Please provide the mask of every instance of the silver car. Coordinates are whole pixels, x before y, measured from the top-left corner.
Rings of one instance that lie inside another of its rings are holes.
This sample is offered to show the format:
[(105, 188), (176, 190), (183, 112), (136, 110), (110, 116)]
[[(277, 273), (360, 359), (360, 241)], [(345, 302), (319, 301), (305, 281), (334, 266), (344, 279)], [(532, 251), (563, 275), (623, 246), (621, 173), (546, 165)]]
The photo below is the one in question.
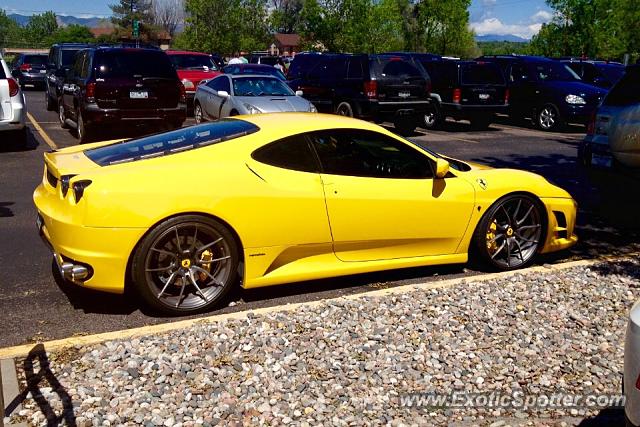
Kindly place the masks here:
[[(26, 105), (24, 95), (19, 85), (12, 76), (8, 67), (1, 55), (0, 58), (0, 136), (10, 132), (16, 134), (19, 143), (25, 145), (27, 137), (25, 123), (26, 109)], [(3, 142), (7, 138), (0, 138)]]
[(317, 112), (316, 108), (308, 101), (301, 97), (302, 91), (294, 92), (287, 84), (275, 77), (263, 75), (233, 75), (223, 74), (200, 84), (196, 91), (194, 103), (194, 116), (197, 123), (210, 120), (216, 120), (227, 116), (279, 112)]

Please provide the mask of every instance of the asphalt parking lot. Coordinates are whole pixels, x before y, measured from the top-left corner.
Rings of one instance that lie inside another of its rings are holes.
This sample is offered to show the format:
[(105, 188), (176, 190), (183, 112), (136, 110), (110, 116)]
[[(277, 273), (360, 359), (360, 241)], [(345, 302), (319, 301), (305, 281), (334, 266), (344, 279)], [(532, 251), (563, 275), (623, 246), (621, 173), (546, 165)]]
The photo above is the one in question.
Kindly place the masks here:
[[(70, 130), (60, 129), (56, 113), (46, 111), (42, 91), (28, 91), (26, 95), (31, 118), (28, 147), (16, 147), (2, 139), (0, 146), (0, 183), (0, 265), (4, 266), (0, 285), (0, 316), (3, 332), (0, 336), (0, 347), (35, 341), (116, 330), (168, 321), (140, 310), (139, 303), (130, 295), (109, 295), (68, 287), (53, 277), (51, 255), (37, 235), (32, 193), (42, 178), (42, 153), (54, 147), (61, 148), (78, 143)], [(577, 232), (582, 242), (573, 249), (539, 262), (553, 262), (635, 250), (638, 208), (629, 200), (616, 200), (592, 185), (589, 178), (576, 163), (576, 148), (585, 130), (579, 126), (560, 133), (544, 133), (534, 129), (511, 126), (501, 119), (485, 131), (470, 131), (466, 122), (448, 122), (444, 130), (424, 132), (419, 129), (411, 138), (414, 142), (451, 156), (499, 167), (511, 167), (535, 171), (568, 190), (580, 204)], [(238, 292), (233, 297), (232, 305), (219, 312), (333, 297), (379, 287), (479, 273), (468, 266), (415, 269), (364, 275)], [(128, 136), (120, 131), (102, 134), (103, 140)]]

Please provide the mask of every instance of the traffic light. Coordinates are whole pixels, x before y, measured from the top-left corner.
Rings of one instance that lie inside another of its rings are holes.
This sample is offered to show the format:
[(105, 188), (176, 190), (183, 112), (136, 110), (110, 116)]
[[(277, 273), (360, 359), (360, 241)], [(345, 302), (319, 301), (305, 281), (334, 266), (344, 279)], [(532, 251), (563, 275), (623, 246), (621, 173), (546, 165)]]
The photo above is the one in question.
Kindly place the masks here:
[(134, 38), (138, 38), (139, 37), (139, 33), (140, 21), (136, 19), (137, 20), (133, 20), (133, 30), (132, 35)]

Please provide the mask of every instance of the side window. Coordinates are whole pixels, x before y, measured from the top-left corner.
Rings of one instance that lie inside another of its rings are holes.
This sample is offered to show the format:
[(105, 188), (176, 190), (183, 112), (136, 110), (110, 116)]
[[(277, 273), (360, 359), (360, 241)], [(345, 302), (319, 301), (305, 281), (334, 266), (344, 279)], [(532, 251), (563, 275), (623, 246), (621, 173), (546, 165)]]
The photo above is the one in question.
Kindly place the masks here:
[(578, 73), (580, 77), (584, 80), (588, 82), (593, 82), (596, 78), (600, 76), (600, 74), (595, 66), (591, 64), (584, 64), (584, 70), (582, 74)]
[(85, 54), (84, 57), (85, 58), (83, 64), (81, 75), (81, 76), (84, 80), (90, 76), (91, 66), (91, 57), (89, 54)]
[(317, 162), (314, 153), (312, 152), (307, 139), (304, 134), (299, 134), (282, 139), (262, 147), (254, 152), (251, 156), (257, 161), (274, 166), (304, 172), (318, 172)]
[(357, 60), (350, 60), (348, 64), (348, 69), (347, 76), (348, 78), (359, 79), (363, 77), (363, 72), (362, 65), (361, 61)]
[(77, 55), (74, 65), (73, 70), (74, 77), (81, 77), (84, 66), (84, 62), (86, 57), (86, 53), (82, 53)]
[(410, 179), (433, 178), (433, 173), (431, 162), (427, 156), (408, 146), (390, 137), (372, 131), (345, 129), (337, 129), (315, 132), (310, 134), (313, 146), (319, 156), (324, 173), (338, 175), (378, 178)]
[(524, 64), (512, 64), (511, 69), (510, 78), (510, 82), (517, 82), (526, 81), (530, 80), (530, 76), (528, 70)]
[(566, 65), (573, 70), (576, 74), (582, 78), (584, 77), (584, 75), (583, 64), (577, 63), (567, 63)]
[(55, 48), (51, 48), (49, 52), (48, 59), (48, 64), (54, 64), (55, 62)]
[(230, 94), (230, 86), (229, 82), (228, 77), (224, 76), (220, 76), (220, 77), (215, 78), (208, 82), (207, 85), (208, 86), (212, 89), (216, 91), (226, 91)]

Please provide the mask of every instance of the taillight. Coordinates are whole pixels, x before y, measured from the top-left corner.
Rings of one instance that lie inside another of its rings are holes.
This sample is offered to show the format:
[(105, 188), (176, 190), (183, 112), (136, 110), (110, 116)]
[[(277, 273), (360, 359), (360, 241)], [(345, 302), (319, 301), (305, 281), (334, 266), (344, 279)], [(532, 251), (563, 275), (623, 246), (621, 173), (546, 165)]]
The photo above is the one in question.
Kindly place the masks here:
[(12, 78), (8, 78), (7, 80), (8, 80), (9, 91), (10, 97), (16, 96), (18, 94), (19, 90), (19, 86), (16, 81), (16, 80)]
[(589, 121), (587, 125), (587, 135), (594, 135), (595, 133), (595, 125), (597, 113), (595, 112), (593, 112), (590, 117)]
[(636, 381), (635, 385), (636, 389), (640, 390), (640, 375), (639, 375)]
[(93, 182), (90, 180), (80, 180), (76, 182), (72, 185), (74, 193), (75, 201), (77, 204), (83, 196), (84, 192), (84, 190)]
[(87, 101), (89, 102), (93, 102), (95, 98), (95, 90), (96, 84), (95, 82), (91, 82), (86, 85), (85, 92), (85, 96)]
[(455, 88), (453, 92), (453, 103), (459, 104), (461, 101), (461, 89), (459, 88)]
[(505, 105), (509, 104), (510, 93), (509, 89), (506, 89), (505, 92), (505, 102), (504, 100)]
[(186, 103), (186, 89), (184, 85), (180, 82), (179, 83), (179, 87), (180, 95), (179, 102), (182, 103)]
[(432, 84), (430, 80), (428, 80), (425, 87), (426, 95), (430, 95), (432, 88)]
[(378, 94), (377, 93), (377, 81), (373, 80), (372, 81), (368, 81), (364, 82), (363, 86), (364, 92), (366, 97), (370, 99), (375, 98), (377, 98)]
[(30, 71), (31, 69), (31, 64), (26, 63), (24, 64), (23, 64), (18, 68), (22, 71)]

